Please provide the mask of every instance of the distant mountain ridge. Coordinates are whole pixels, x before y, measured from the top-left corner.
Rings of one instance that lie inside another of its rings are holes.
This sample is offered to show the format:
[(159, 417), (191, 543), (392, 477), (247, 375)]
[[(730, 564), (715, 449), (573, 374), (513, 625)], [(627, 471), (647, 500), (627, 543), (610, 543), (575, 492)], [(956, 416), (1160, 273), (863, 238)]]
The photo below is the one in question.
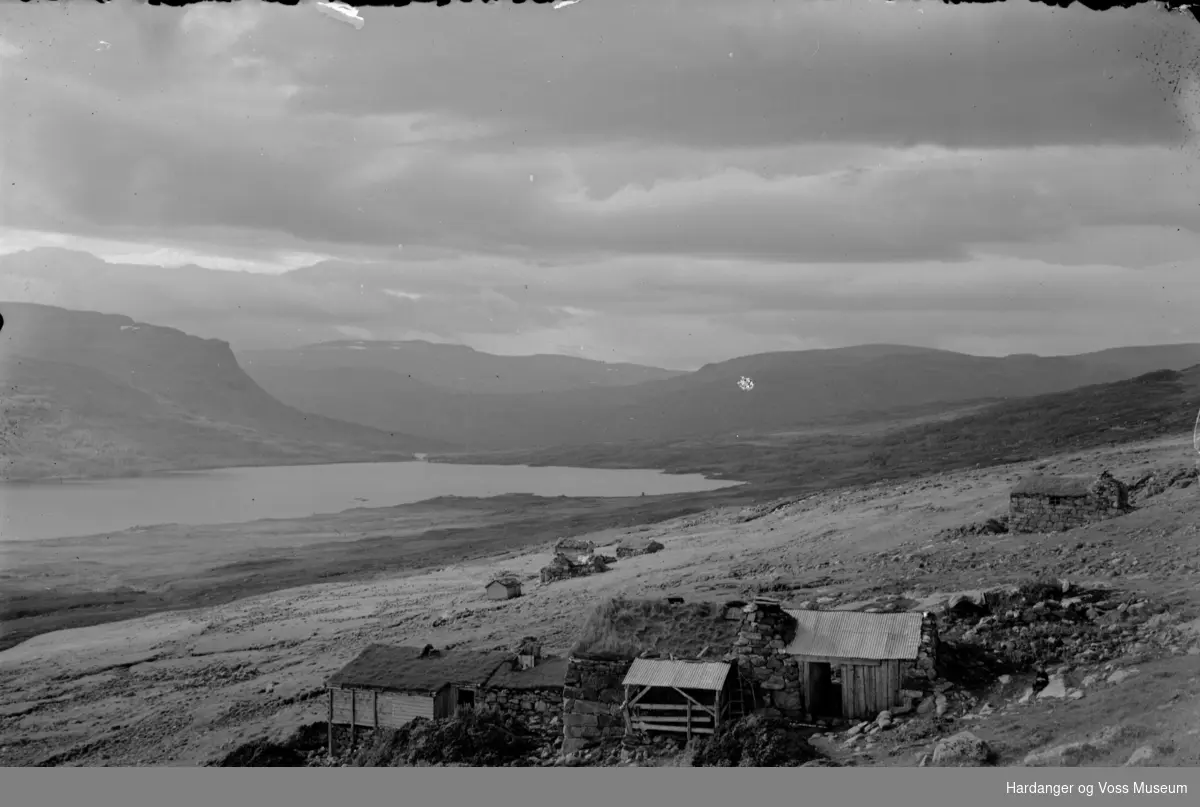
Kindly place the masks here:
[(445, 450), (446, 444), (298, 411), (273, 398), (243, 372), (227, 342), (198, 338), (174, 329), (137, 322), (128, 317), (21, 303), (0, 303), (6, 324), (0, 334), (0, 405), (3, 409), (4, 474), (9, 478), (85, 475), (238, 464), (364, 460), (375, 458), (409, 458), (414, 451)]
[[(365, 351), (332, 351), (309, 363), (247, 363), (247, 372), (272, 394), (298, 408), (350, 421), (458, 443), (472, 450), (505, 450), (562, 445), (672, 439), (784, 430), (860, 412), (880, 413), (930, 404), (1033, 396), (1122, 380), (1159, 369), (1178, 370), (1200, 363), (1200, 344), (1120, 348), (1073, 356), (1045, 357), (1031, 356), (981, 357), (928, 348), (878, 344), (823, 350), (763, 353), (705, 365), (696, 371), (629, 385), (500, 394), (468, 394), (430, 384), (418, 374), (395, 372), (344, 356)], [(755, 382), (749, 391), (737, 385), (743, 375)]]
[(307, 371), (350, 367), (394, 372), (432, 386), (458, 392), (515, 394), (626, 386), (684, 375), (686, 371), (678, 371), (627, 363), (607, 363), (584, 358), (553, 354), (506, 356), (485, 353), (464, 345), (419, 341), (336, 340), (287, 349), (239, 351), (237, 355), (245, 368), (290, 368)]

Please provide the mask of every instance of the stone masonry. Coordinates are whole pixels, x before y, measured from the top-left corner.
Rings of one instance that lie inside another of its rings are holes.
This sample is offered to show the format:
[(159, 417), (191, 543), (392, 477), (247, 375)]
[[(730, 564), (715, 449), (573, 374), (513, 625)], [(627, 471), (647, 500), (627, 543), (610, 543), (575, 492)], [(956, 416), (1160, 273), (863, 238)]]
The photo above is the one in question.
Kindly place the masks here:
[(562, 753), (571, 753), (606, 740), (619, 739), (624, 736), (625, 728), (622, 707), (624, 700), (623, 680), (632, 664), (630, 660), (605, 661), (570, 657), (562, 697), (562, 707), (564, 740)]
[(1010, 497), (1009, 531), (1019, 533), (1042, 533), (1063, 531), (1098, 521), (1122, 515), (1129, 511), (1128, 488), (1105, 471), (1089, 483), (1072, 479), (1035, 477), (1024, 481), (1013, 490)]
[(795, 636), (795, 621), (777, 604), (757, 601), (744, 606), (742, 623), (732, 651), (724, 656), (725, 661), (736, 662), (741, 680), (752, 685), (756, 704), (746, 704), (751, 709), (756, 708), (765, 715), (802, 719), (804, 712), (798, 663), (785, 649)]
[(939, 638), (937, 616), (927, 611), (923, 615), (920, 642), (916, 662), (903, 668), (902, 689), (911, 692), (911, 698), (927, 694), (931, 691), (939, 676), (937, 661)]
[(563, 703), (563, 691), (559, 689), (518, 690), (513, 689), (489, 689), (482, 694), (485, 705), (516, 717), (529, 728), (543, 734), (551, 733), (554, 729), (554, 719), (560, 716)]

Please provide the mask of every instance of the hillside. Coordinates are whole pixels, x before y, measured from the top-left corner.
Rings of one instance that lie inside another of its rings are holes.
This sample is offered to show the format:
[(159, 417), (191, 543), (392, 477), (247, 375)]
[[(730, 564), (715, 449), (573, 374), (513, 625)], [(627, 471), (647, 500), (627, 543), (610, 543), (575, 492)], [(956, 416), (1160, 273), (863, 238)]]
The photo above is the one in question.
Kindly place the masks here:
[(802, 431), (711, 438), (634, 442), (617, 445), (562, 446), (540, 450), (500, 452), (441, 458), (437, 461), (620, 468), (655, 467), (678, 473), (697, 473), (749, 482), (764, 490), (799, 490), (918, 477), (929, 473), (1031, 460), (1065, 451), (1084, 450), (1190, 433), (1200, 405), (1200, 364), (1182, 371), (1160, 370), (1131, 379), (1020, 399), (902, 411), (887, 419), (878, 414), (876, 422), (836, 422)]
[(479, 352), (467, 346), (416, 341), (330, 341), (292, 349), (238, 351), (238, 359), (249, 373), (286, 369), (301, 372), (346, 368), (386, 371), (436, 387), (458, 392), (510, 394), (626, 386), (683, 375), (683, 372), (623, 363), (608, 363), (561, 355), (500, 356)]
[[(870, 345), (841, 349), (761, 354), (708, 365), (692, 373), (632, 385), (521, 394), (466, 394), (442, 389), (415, 376), (360, 366), (299, 367), (276, 364), (251, 365), (246, 371), (271, 394), (298, 408), (378, 428), (458, 442), (476, 451), (723, 437), (801, 428), (859, 413), (864, 421), (910, 408), (991, 399), (1027, 397), (1120, 380), (1157, 369), (1180, 369), (1200, 363), (1200, 344), (1120, 349), (1067, 357), (1016, 356), (992, 358), (907, 346)], [(743, 391), (737, 383), (743, 375), (753, 380), (753, 389)]]
[(25, 304), (2, 305), (6, 325), (0, 335), (0, 406), (3, 410), (4, 473), (7, 479), (121, 474), (230, 465), (363, 460), (408, 457), (414, 451), (446, 447), (438, 443), (311, 415), (278, 402), (243, 373), (226, 342), (200, 339), (173, 329), (138, 323), (127, 317)]

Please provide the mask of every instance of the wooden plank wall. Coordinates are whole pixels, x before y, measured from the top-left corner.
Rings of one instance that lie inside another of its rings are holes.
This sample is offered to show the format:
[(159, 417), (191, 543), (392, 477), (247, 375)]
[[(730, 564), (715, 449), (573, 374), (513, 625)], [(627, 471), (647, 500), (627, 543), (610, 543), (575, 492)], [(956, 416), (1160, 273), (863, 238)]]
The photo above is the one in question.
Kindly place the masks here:
[(875, 665), (842, 665), (843, 714), (850, 719), (872, 719), (880, 712), (891, 708), (899, 703), (900, 679), (899, 662), (891, 660)]
[(333, 723), (337, 725), (350, 725), (352, 721), (358, 727), (398, 729), (417, 717), (432, 718), (434, 713), (433, 697), (393, 693), (378, 693), (362, 690), (334, 689), (333, 694)]

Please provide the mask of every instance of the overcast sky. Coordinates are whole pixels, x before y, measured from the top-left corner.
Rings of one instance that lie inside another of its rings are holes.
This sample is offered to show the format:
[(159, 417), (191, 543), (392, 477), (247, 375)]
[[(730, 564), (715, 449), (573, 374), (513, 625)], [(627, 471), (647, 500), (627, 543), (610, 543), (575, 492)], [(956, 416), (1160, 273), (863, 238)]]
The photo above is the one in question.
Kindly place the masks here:
[(555, 352), (684, 368), (752, 352), (899, 341), (987, 355), (1081, 352), (1115, 345), (1200, 341), (1200, 87), (1197, 83), (1200, 25), (1149, 7), (1102, 13), (1022, 2), (972, 6), (874, 0), (585, 0), (565, 8), (481, 4), (361, 10), (361, 31), (307, 7), (244, 2), (173, 8), (130, 4), (7, 4), (0, 13), (0, 297), (117, 312), (251, 348), (345, 338), (445, 340), (503, 353)]

